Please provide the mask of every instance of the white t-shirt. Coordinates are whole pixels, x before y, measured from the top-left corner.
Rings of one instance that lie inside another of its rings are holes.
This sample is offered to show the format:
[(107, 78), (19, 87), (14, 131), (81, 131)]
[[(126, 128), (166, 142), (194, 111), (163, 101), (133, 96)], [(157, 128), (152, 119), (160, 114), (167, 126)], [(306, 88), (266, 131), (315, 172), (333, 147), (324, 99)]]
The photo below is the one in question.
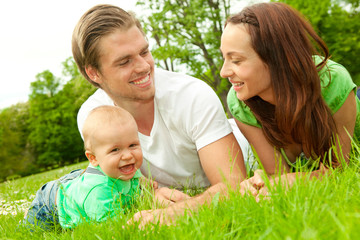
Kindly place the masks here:
[[(149, 137), (140, 133), (139, 134), (140, 141), (143, 152), (144, 159), (141, 170), (144, 176), (151, 177), (158, 182), (160, 186), (170, 186), (179, 188), (190, 187), (206, 187), (210, 185), (201, 165), (198, 154), (198, 150), (207, 145), (218, 140), (232, 132), (232, 129), (225, 115), (221, 102), (213, 90), (204, 82), (198, 79), (182, 74), (171, 72), (159, 69), (155, 69), (155, 102), (154, 123)], [(89, 112), (94, 108), (101, 105), (115, 105), (110, 97), (102, 90), (98, 89), (81, 107), (78, 114), (78, 126), (80, 133), (85, 120)], [(241, 133), (240, 139), (236, 136), (242, 148), (248, 148), (248, 143)], [(243, 154), (245, 159), (248, 157), (246, 152)]]

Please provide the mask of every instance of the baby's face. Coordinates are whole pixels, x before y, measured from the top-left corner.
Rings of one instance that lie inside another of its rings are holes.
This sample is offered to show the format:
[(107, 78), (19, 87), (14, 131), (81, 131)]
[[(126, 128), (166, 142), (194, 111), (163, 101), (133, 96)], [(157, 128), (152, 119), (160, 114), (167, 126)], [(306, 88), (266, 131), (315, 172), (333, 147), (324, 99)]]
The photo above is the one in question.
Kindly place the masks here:
[(135, 121), (132, 121), (124, 124), (116, 124), (116, 122), (109, 124), (104, 124), (103, 129), (99, 130), (97, 134), (96, 139), (92, 144), (93, 152), (96, 158), (96, 161), (106, 175), (112, 178), (120, 179), (125, 181), (131, 179), (142, 164), (143, 157)]

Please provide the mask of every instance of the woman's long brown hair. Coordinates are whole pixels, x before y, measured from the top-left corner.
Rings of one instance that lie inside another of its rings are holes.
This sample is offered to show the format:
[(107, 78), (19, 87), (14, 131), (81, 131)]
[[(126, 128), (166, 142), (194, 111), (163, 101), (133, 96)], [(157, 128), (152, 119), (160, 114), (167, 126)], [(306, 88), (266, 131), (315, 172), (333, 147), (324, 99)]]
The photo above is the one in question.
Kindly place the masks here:
[[(262, 129), (268, 141), (279, 149), (293, 143), (301, 144), (304, 151), (310, 154), (312, 158), (323, 157), (333, 144), (333, 134), (337, 132), (335, 123), (330, 110), (322, 98), (320, 80), (318, 73), (325, 65), (329, 56), (329, 52), (325, 43), (316, 33), (310, 24), (294, 9), (284, 3), (259, 3), (246, 8), (239, 13), (230, 17), (226, 23), (239, 24), (245, 24), (251, 37), (252, 46), (262, 60), (269, 68), (273, 92), (275, 99), (275, 105), (266, 102), (257, 96), (245, 101), (262, 125)], [(324, 57), (322, 62), (315, 66), (312, 55), (320, 55)]]

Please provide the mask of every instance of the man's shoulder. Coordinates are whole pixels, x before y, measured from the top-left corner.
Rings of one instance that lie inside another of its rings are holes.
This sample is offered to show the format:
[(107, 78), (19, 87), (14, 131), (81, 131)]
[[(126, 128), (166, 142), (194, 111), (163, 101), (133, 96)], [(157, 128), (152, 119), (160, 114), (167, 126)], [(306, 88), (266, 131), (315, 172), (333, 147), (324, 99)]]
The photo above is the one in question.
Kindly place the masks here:
[(101, 89), (98, 89), (82, 104), (78, 112), (77, 117), (78, 129), (82, 136), (82, 128), (86, 118), (91, 110), (99, 106), (104, 105), (114, 105), (114, 104), (111, 98), (107, 95), (105, 91)]
[(187, 99), (192, 98), (201, 98), (202, 95), (209, 95), (215, 96), (215, 93), (208, 84), (201, 80), (192, 76), (183, 73), (177, 72), (173, 72), (161, 69), (155, 69), (155, 87), (158, 98), (166, 97), (170, 98), (174, 97), (178, 99), (183, 97)]
[(210, 116), (216, 117), (218, 119), (226, 120), (226, 116), (224, 112), (223, 107), (219, 98), (214, 91), (208, 84), (201, 80), (181, 73), (175, 73), (162, 70), (156, 73), (155, 77), (162, 76), (162, 79), (155, 78), (156, 90), (155, 98), (156, 106), (164, 121), (168, 123), (172, 123), (176, 126), (188, 126), (187, 128), (193, 128), (193, 126), (201, 124)]
[(113, 101), (112, 100), (107, 94), (105, 91), (99, 88), (82, 104), (85, 105), (94, 105), (92, 104), (99, 105), (113, 105)]

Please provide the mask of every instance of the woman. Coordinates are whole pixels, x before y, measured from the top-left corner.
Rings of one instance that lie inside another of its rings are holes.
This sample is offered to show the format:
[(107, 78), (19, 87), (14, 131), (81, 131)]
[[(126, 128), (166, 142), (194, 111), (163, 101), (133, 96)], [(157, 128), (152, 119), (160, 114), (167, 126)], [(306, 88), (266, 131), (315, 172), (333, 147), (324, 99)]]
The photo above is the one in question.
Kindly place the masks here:
[[(232, 16), (227, 20), (221, 40), (221, 49), (224, 59), (224, 64), (221, 71), (221, 76), (228, 79), (233, 84), (228, 96), (228, 106), (236, 121), (239, 128), (254, 148), (267, 174), (273, 174), (280, 170), (288, 173), (297, 160), (317, 160), (327, 167), (340, 165), (341, 161), (336, 155), (342, 153), (343, 159), (348, 160), (348, 156), (351, 149), (351, 136), (359, 141), (360, 133), (360, 104), (355, 94), (356, 86), (345, 68), (329, 59), (329, 52), (324, 42), (315, 32), (309, 23), (295, 10), (283, 3), (259, 3), (246, 8), (238, 14)], [(254, 194), (257, 194), (257, 189), (263, 186), (263, 182), (256, 173), (254, 177), (242, 183)], [(290, 185), (295, 179), (295, 173), (283, 175)], [(317, 176), (322, 173), (323, 167), (311, 172), (311, 176)]]

